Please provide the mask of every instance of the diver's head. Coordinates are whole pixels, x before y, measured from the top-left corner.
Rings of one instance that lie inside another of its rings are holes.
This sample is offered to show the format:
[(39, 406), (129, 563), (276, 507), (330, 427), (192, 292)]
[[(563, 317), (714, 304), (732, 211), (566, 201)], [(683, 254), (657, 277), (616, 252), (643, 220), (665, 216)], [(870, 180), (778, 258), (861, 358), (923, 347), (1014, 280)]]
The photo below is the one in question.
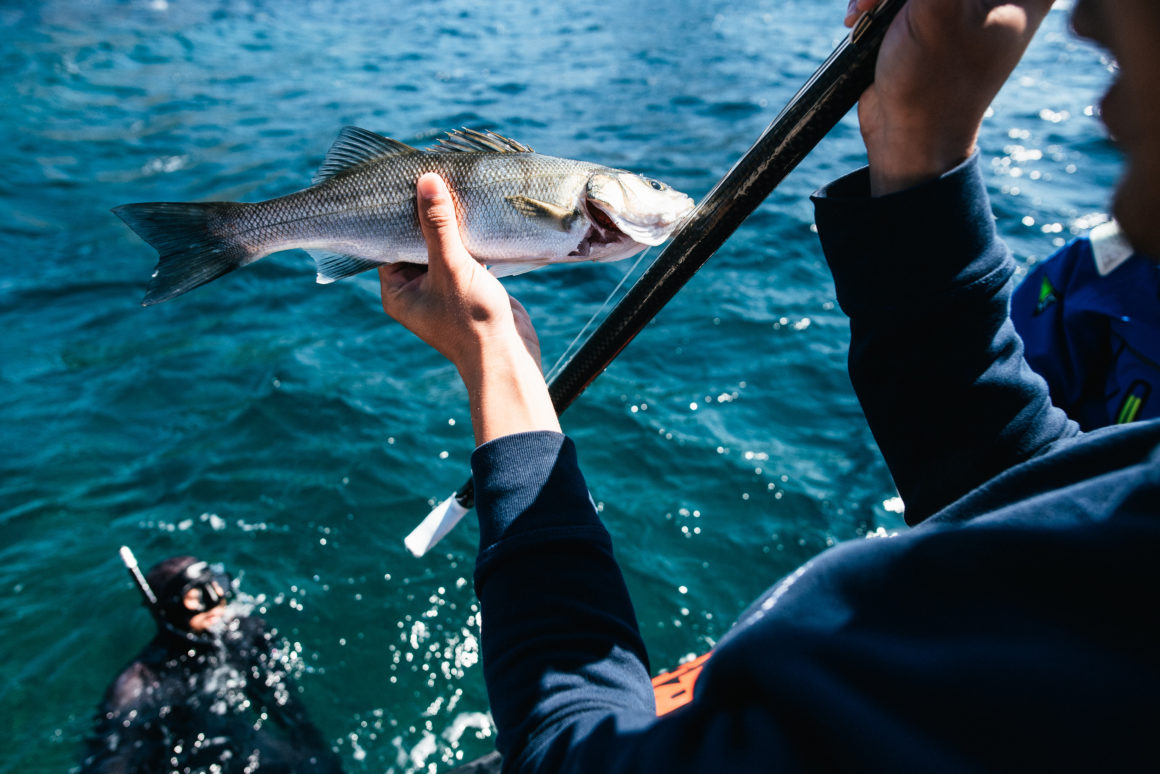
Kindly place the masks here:
[(152, 567), (146, 575), (146, 580), (158, 600), (154, 612), (160, 623), (166, 623), (177, 629), (195, 633), (207, 632), (222, 616), (229, 596), (230, 584), (228, 576), (218, 567), (212, 567), (207, 563), (190, 556), (179, 556), (167, 559)]

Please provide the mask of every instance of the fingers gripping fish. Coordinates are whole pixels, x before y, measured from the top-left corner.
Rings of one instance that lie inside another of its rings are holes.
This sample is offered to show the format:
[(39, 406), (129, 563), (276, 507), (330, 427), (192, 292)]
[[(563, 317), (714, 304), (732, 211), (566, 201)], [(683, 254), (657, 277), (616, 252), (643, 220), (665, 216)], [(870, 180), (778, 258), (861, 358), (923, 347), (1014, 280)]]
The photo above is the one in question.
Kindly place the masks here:
[(120, 205), (112, 211), (159, 252), (159, 261), (142, 304), (147, 306), (171, 299), (276, 251), (305, 248), (316, 261), (318, 282), (327, 283), (391, 262), (427, 263), (427, 253), (416, 213), (415, 182), (425, 172), (438, 172), (451, 188), (466, 248), (497, 276), (514, 275), (552, 263), (620, 260), (666, 240), (693, 209), (693, 200), (664, 184), (627, 171), (534, 153), (533, 149), (496, 134), (465, 129), (450, 133), (430, 149), (418, 149), (360, 128), (346, 127), (341, 131), (309, 188), (263, 202), (145, 203)]

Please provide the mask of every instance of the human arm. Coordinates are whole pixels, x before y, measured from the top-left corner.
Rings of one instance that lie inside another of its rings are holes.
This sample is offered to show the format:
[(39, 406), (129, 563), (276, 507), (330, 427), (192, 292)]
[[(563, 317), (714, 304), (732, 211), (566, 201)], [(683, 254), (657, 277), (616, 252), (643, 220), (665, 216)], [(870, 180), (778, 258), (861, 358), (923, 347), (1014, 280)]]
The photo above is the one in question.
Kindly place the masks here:
[(851, 317), (850, 374), (862, 406), (907, 507), (907, 520), (915, 524), (1000, 472), (1076, 430), (1050, 405), (1045, 386), (1023, 363), (1021, 345), (1006, 314), (1014, 263), (997, 235), (973, 147), (983, 113), (1051, 4), (1045, 0), (1002, 5), (971, 0), (909, 0), (892, 24), (879, 55), (875, 84), (863, 96), (858, 109), (870, 167), (825, 188), (815, 199), (818, 228), (843, 310)]
[(595, 755), (614, 751), (596, 740), (653, 721), (653, 699), (644, 649), (624, 582), (579, 469), (574, 446), (562, 433), (538, 364), (538, 345), (525, 311), (462, 247), (450, 195), (437, 176), (424, 176), (418, 183), (419, 218), (428, 245), (429, 269), (401, 264), (380, 269), (384, 309), (453, 362), (467, 387), (477, 447), (472, 459), (481, 547), (474, 581), (481, 604), (484, 671), (498, 734), (497, 745), (510, 765), (551, 770), (567, 756), (575, 764), (581, 748)]
[(977, 160), (973, 158), (941, 178), (890, 196), (871, 198), (865, 169), (829, 185), (815, 196), (817, 224), (842, 309), (851, 319), (849, 370), (853, 386), (906, 507), (906, 520), (914, 525), (996, 475), (1079, 430), (1051, 405), (1045, 383), (1025, 364), (1021, 342), (1007, 314), (1015, 263), (995, 231)]
[(151, 670), (139, 661), (134, 661), (109, 686), (95, 720), (93, 732), (86, 741), (86, 755), (81, 768), (81, 774), (128, 774), (139, 771), (161, 770), (167, 747), (167, 739), (164, 727), (159, 721), (156, 705), (152, 699), (152, 690), (157, 684), (157, 679)]

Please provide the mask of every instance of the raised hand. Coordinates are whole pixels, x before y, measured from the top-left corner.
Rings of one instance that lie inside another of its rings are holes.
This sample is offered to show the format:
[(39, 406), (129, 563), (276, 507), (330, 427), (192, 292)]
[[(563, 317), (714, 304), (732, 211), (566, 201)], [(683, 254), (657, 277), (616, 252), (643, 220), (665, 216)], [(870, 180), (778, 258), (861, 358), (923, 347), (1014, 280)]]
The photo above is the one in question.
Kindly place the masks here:
[[(861, 130), (868, 152), (872, 194), (883, 195), (937, 177), (967, 158), (973, 152), (984, 113), (1022, 55), (1034, 33), (1052, 6), (1052, 0), (908, 0), (891, 25), (880, 49), (873, 85), (862, 95), (858, 112)], [(864, 12), (876, 7), (881, 0), (851, 0), (845, 17), (848, 27)]]
[(427, 174), (417, 180), (418, 217), (428, 246), (428, 267), (393, 263), (379, 268), (383, 310), (449, 359), (457, 368), (468, 390), (476, 441), (480, 444), (504, 434), (533, 430), (560, 430), (540, 369), (538, 340), (526, 310), (467, 251), (460, 236), (453, 198), (439, 175)]

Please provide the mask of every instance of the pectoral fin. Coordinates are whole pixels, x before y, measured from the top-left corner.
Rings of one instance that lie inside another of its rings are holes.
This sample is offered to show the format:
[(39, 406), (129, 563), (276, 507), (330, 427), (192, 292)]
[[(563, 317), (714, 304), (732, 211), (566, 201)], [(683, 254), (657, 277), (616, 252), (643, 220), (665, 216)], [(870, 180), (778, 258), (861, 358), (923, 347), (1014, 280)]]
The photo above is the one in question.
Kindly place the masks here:
[(506, 197), (507, 201), (519, 212), (526, 217), (542, 221), (559, 231), (568, 232), (580, 214), (576, 208), (569, 209), (550, 203), (537, 200), (521, 195)]

